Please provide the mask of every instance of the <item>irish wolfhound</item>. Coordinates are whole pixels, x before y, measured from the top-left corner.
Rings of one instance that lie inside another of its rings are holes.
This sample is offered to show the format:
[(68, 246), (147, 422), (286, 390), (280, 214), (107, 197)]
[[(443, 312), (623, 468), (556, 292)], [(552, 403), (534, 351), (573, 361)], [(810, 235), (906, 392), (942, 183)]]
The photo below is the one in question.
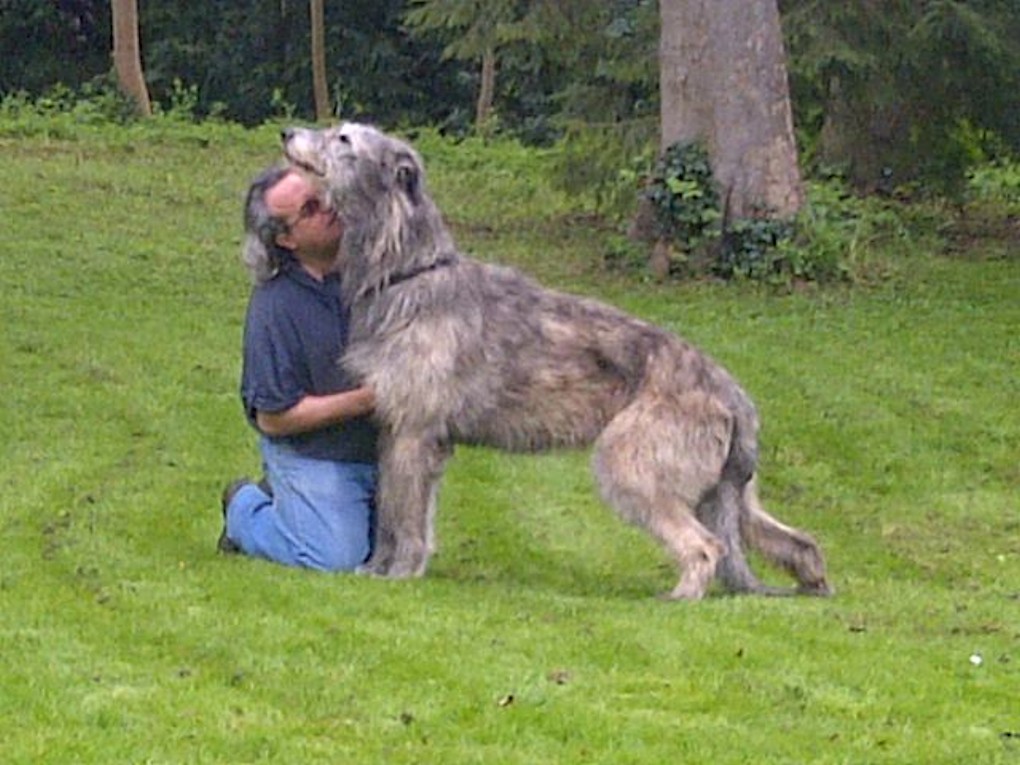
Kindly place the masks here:
[[(348, 370), (375, 390), (381, 431), (377, 534), (374, 551), (362, 571), (388, 577), (422, 576), (433, 548), (432, 532), (439, 480), (455, 443), (480, 444), (523, 452), (594, 445), (593, 469), (602, 498), (625, 519), (645, 529), (673, 555), (682, 575), (668, 598), (701, 599), (715, 574), (731, 592), (829, 594), (823, 557), (813, 538), (774, 519), (759, 504), (755, 488), (758, 418), (750, 398), (723, 368), (681, 338), (599, 302), (544, 289), (514, 270), (478, 262), (459, 254), (426, 187), (422, 159), (409, 145), (370, 126), (348, 123), (326, 130), (291, 129), (283, 134), (288, 161), (320, 184), (345, 223), (338, 266), (351, 316), (349, 347), (342, 361)], [(750, 571), (743, 546), (754, 547), (799, 580), (797, 589), (766, 586)]]

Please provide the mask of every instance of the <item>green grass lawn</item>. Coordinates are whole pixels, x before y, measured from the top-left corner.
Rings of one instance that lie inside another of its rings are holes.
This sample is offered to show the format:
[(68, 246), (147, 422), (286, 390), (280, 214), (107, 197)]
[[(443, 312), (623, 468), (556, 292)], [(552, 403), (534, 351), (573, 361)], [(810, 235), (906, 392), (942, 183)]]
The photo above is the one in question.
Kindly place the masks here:
[(541, 158), (426, 143), (434, 189), (464, 247), (484, 258), (515, 263), (553, 285), (598, 296), (686, 335), (728, 366), (756, 398), (764, 420), (762, 486), (765, 502), (779, 517), (813, 532), (825, 548), (838, 596), (830, 600), (712, 597), (698, 604), (666, 604), (651, 597), (674, 584), (675, 573), (661, 550), (598, 505), (582, 454), (512, 457), (481, 450), (459, 450), (444, 481), (438, 553), (425, 580), (398, 583), (308, 573), (214, 554), (222, 484), (258, 470), (254, 436), (244, 423), (237, 393), (241, 325), (248, 287), (239, 259), (241, 198), (250, 176), (276, 156), (273, 130), (156, 137), (127, 129), (67, 139), (0, 137), (0, 321), (0, 412), (5, 429), (0, 442), (0, 758), (5, 763), (667, 763), (1020, 763), (1020, 257), (918, 258), (883, 286), (776, 295), (748, 286), (642, 284), (599, 272), (599, 230), (559, 216), (569, 205), (541, 179)]

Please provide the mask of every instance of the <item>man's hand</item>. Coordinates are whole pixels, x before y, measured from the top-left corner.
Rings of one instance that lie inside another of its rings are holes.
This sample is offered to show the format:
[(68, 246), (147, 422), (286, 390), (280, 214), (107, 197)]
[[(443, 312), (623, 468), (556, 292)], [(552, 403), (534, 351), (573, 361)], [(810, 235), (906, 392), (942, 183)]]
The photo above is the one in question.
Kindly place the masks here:
[(375, 394), (368, 386), (334, 394), (306, 396), (291, 408), (280, 412), (256, 411), (256, 422), (260, 430), (268, 436), (280, 436), (293, 435), (316, 430), (351, 419), (369, 414), (373, 411), (375, 404)]

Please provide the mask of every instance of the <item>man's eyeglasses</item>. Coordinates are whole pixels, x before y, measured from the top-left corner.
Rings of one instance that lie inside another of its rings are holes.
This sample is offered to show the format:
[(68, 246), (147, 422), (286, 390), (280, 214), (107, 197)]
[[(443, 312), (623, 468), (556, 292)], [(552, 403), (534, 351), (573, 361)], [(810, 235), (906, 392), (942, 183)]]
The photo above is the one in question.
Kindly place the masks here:
[(312, 197), (305, 201), (300, 208), (298, 214), (294, 220), (286, 222), (288, 229), (291, 229), (304, 220), (315, 216), (319, 214), (323, 211), (323, 206), (321, 201), (317, 197)]

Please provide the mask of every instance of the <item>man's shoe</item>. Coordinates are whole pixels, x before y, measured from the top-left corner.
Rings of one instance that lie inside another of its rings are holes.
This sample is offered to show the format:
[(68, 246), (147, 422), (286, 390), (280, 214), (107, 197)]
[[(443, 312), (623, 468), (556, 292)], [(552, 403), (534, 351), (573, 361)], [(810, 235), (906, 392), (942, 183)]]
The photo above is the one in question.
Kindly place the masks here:
[(252, 484), (249, 478), (240, 478), (227, 485), (223, 492), (221, 500), (221, 505), (223, 520), (223, 525), (221, 533), (217, 542), (217, 552), (224, 554), (238, 554), (242, 552), (241, 548), (227, 535), (226, 515), (229, 504), (240, 489), (247, 485)]

